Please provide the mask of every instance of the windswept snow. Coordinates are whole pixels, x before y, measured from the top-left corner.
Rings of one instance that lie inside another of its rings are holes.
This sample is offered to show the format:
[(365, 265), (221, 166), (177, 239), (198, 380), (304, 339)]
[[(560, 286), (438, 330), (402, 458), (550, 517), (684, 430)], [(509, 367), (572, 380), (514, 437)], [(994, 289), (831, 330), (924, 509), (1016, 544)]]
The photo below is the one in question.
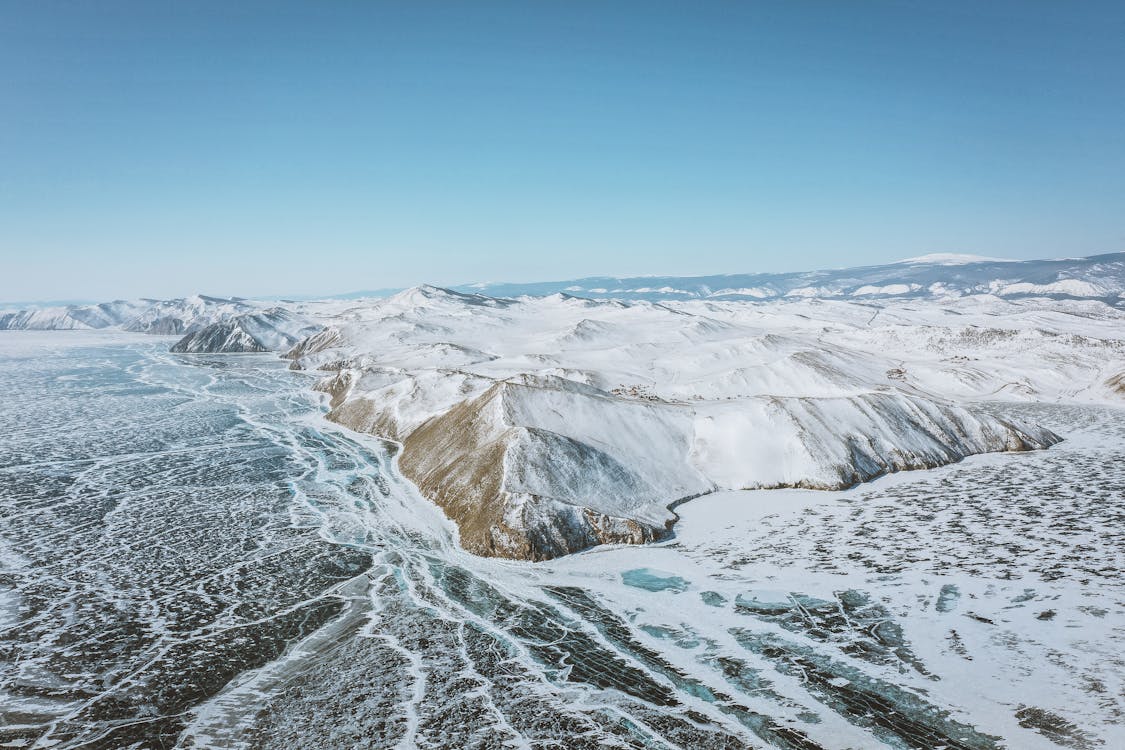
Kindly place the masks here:
[[(1122, 715), (1120, 490), (1125, 476), (1121, 408), (1024, 403), (1025, 393), (982, 407), (1003, 418), (1050, 425), (1068, 440), (1048, 451), (978, 457), (933, 471), (898, 473), (841, 493), (790, 489), (713, 493), (677, 507), (676, 539), (664, 544), (603, 547), (533, 565), (466, 554), (456, 543), (456, 529), (404, 481), (398, 468), (472, 475), (488, 465), (463, 437), (469, 429), (511, 446), (513, 499), (495, 521), (512, 530), (587, 530), (592, 539), (648, 540), (654, 527), (548, 496), (561, 490), (592, 506), (625, 486), (643, 503), (647, 483), (696, 482), (679, 461), (684, 404), (640, 383), (608, 392), (579, 382), (597, 375), (564, 368), (495, 381), (498, 358), (460, 368), (395, 368), (372, 349), (331, 375), (338, 406), (361, 406), (348, 390), (373, 395), (370, 415), (407, 435), (403, 451), (326, 423), (303, 377), (288, 375), (274, 356), (170, 356), (166, 342), (123, 332), (3, 333), (0, 545), (0, 647), (0, 747), (291, 747), (386, 746), (628, 748), (991, 748), (1115, 747)], [(597, 336), (636, 335), (647, 366), (681, 350), (698, 330), (715, 356), (738, 326), (766, 331), (725, 355), (707, 357), (709, 374), (722, 372), (725, 356), (760, 362), (752, 371), (808, 369), (788, 387), (822, 397), (777, 397), (820, 433), (864, 429), (889, 411), (922, 422), (934, 402), (906, 380), (951, 345), (1017, 368), (1046, 354), (1075, 360), (1067, 376), (1078, 386), (1099, 348), (1106, 381), (1125, 372), (1099, 341), (1122, 326), (1103, 302), (1048, 306), (1044, 300), (962, 299), (947, 310), (924, 306), (810, 302), (667, 306), (598, 304), (566, 297), (479, 305), (426, 289), (407, 314), (360, 305), (325, 322), (375, 326), (381, 313), (396, 347), (409, 329), (463, 341), (453, 317), (482, 322), (474, 347), (504, 356), (505, 327), (521, 327), (564, 366), (572, 350), (593, 351), (591, 342), (559, 348), (559, 333), (598, 320)], [(883, 363), (886, 327), (909, 334), (896, 390), (861, 390)], [(610, 473), (621, 432), (638, 416), (659, 428), (636, 435), (655, 462)], [(759, 447), (805, 449), (796, 425), (780, 420), (755, 431)], [(310, 358), (346, 353), (341, 333), (328, 328), (301, 345)], [(1048, 391), (1047, 362), (1029, 378), (1042, 400), (1110, 398), (1108, 393)], [(820, 336), (871, 335), (859, 357), (836, 356)], [(687, 465), (753, 470), (741, 453), (714, 463), (692, 456)], [(925, 431), (911, 426), (905, 449), (921, 455), (930, 448)], [(690, 400), (701, 413), (730, 416), (721, 398)], [(416, 451), (422, 443), (456, 450), (466, 461), (443, 466), (440, 450)], [(979, 336), (945, 326), (944, 317), (992, 331)], [(492, 524), (493, 504), (461, 523)], [(564, 438), (571, 422), (588, 432), (589, 443)], [(737, 388), (778, 388), (747, 374)], [(535, 526), (536, 518), (574, 520), (578, 526)], [(548, 453), (560, 471), (543, 474), (540, 450)], [(829, 392), (824, 384), (844, 371), (852, 377)]]
[(96, 330), (121, 326), (146, 308), (146, 304), (137, 302), (116, 301), (94, 305), (78, 305), (47, 307), (5, 312), (0, 311), (0, 330)]

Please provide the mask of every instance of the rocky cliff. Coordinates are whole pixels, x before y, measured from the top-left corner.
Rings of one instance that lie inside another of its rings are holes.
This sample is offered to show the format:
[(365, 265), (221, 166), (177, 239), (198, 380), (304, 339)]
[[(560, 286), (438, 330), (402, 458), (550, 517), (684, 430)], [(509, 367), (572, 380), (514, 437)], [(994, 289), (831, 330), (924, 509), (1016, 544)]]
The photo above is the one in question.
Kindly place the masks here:
[[(498, 355), (475, 359), (476, 367), (418, 369), (389, 366), (413, 359), (409, 352), (342, 355), (341, 344), (359, 334), (344, 327), (309, 339), (294, 352), (297, 366), (318, 366), (333, 371), (318, 386), (332, 395), (330, 418), (342, 425), (402, 442), (401, 471), (458, 524), (462, 546), (477, 554), (535, 560), (551, 558), (605, 543), (643, 543), (667, 536), (677, 516), (669, 509), (682, 500), (715, 490), (770, 487), (843, 488), (888, 472), (940, 466), (980, 452), (1046, 448), (1059, 437), (1033, 426), (1022, 426), (961, 406), (892, 389), (825, 396), (742, 395), (736, 398), (666, 399), (647, 388), (604, 389), (560, 374), (524, 372), (496, 378)], [(770, 357), (794, 374), (811, 367), (820, 378), (831, 377), (834, 371), (815, 357), (795, 357), (775, 339), (763, 345), (739, 348), (743, 356)], [(726, 326), (709, 326), (716, 337), (732, 335)], [(589, 333), (603, 328), (578, 322), (577, 330)], [(853, 370), (844, 387), (851, 389), (862, 370)], [(575, 325), (566, 325), (562, 335), (574, 339)], [(698, 332), (695, 320), (676, 321)], [(719, 382), (746, 384), (744, 376)], [(503, 313), (511, 321), (513, 307)]]
[(172, 352), (185, 353), (231, 353), (280, 351), (291, 347), (300, 341), (320, 331), (320, 326), (283, 308), (272, 308), (266, 310), (240, 314), (219, 320), (188, 334), (170, 348)]

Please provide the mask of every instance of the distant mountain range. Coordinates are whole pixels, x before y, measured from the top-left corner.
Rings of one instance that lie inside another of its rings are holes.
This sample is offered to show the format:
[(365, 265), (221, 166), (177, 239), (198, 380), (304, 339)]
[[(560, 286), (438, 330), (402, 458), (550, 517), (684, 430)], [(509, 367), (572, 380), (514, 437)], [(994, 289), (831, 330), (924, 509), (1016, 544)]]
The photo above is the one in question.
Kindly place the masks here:
[(127, 331), (167, 335), (181, 335), (224, 318), (261, 309), (262, 305), (238, 298), (222, 298), (203, 295), (170, 300), (143, 299), (128, 301), (119, 300), (97, 304), (74, 304), (58, 306), (29, 307), (23, 310), (0, 312), (0, 330), (91, 330), (116, 328)]
[(561, 292), (584, 297), (658, 301), (706, 298), (724, 300), (760, 300), (786, 298), (934, 298), (989, 294), (1005, 297), (1036, 296), (1103, 299), (1111, 304), (1119, 304), (1125, 291), (1125, 252), (1078, 258), (1043, 260), (1009, 261), (960, 255), (931, 255), (890, 264), (830, 270), (783, 273), (760, 273), (696, 276), (590, 277), (563, 281), (523, 283), (481, 283), (454, 286), (456, 290), (474, 292), (496, 297), (541, 296)]
[[(1125, 252), (1078, 258), (1046, 260), (1010, 261), (959, 255), (931, 255), (886, 265), (775, 274), (762, 273), (697, 276), (592, 277), (551, 282), (463, 284), (452, 288), (458, 292), (504, 298), (563, 294), (599, 299), (662, 301), (699, 299), (760, 301), (808, 298), (870, 300), (901, 298), (951, 298), (982, 294), (1007, 298), (1034, 297), (1099, 300), (1117, 307), (1125, 307)], [(398, 290), (384, 289), (336, 296), (336, 302), (292, 301), (270, 302), (199, 295), (171, 300), (143, 300), (28, 307), (0, 312), (0, 330), (32, 330), (109, 329), (182, 336), (237, 318), (238, 325), (208, 331), (207, 339), (184, 345), (213, 348), (216, 336), (245, 349), (253, 340), (265, 348), (274, 348), (275, 342), (306, 334), (311, 321), (303, 314), (363, 297), (386, 297)]]

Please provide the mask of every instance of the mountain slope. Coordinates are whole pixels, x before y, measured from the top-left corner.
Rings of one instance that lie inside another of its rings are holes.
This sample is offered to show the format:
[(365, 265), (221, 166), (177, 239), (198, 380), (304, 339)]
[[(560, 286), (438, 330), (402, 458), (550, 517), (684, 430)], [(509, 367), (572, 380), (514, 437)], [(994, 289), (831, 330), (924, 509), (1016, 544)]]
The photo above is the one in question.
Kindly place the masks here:
[[(1109, 333), (1125, 315), (1104, 303), (1009, 302), (992, 297), (983, 308), (974, 298), (943, 303), (871, 303), (801, 300), (761, 305), (736, 301), (650, 302), (595, 301), (562, 295), (506, 301), (425, 286), (354, 308), (288, 352), (296, 368), (325, 371), (318, 387), (331, 395), (331, 420), (401, 442), (400, 470), (459, 525), (463, 546), (480, 554), (541, 560), (603, 543), (637, 543), (665, 537), (676, 516), (668, 509), (682, 500), (719, 489), (775, 487), (840, 488), (889, 472), (937, 466), (980, 452), (1045, 448), (1059, 439), (1048, 431), (1000, 418), (969, 403), (951, 403), (945, 389), (961, 389), (962, 402), (974, 398), (947, 369), (970, 376), (980, 365), (933, 359), (932, 347), (951, 337), (979, 356), (1001, 353), (1010, 368), (1023, 367), (1028, 391), (1011, 391), (1014, 398), (1056, 387), (1043, 351), (1015, 356), (1009, 347), (1047, 325), (1061, 332), (1041, 341), (1073, 362), (1072, 383), (1083, 382), (1094, 394), (1106, 356), (1125, 363), (1125, 354), (1111, 339), (1065, 333), (1067, 327)], [(888, 342), (901, 333), (916, 342), (900, 350), (918, 359), (905, 363)], [(994, 335), (971, 324), (1013, 327), (1013, 335)], [(978, 395), (987, 397), (991, 381), (980, 378)]]
[(279, 351), (292, 347), (300, 341), (320, 331), (320, 326), (283, 308), (277, 307), (258, 312), (244, 313), (225, 318), (189, 333), (170, 348), (173, 353), (226, 353)]
[(234, 315), (259, 309), (263, 305), (236, 298), (220, 298), (197, 295), (190, 297), (168, 300), (117, 301), (95, 305), (73, 305), (57, 307), (33, 308), (0, 314), (0, 330), (30, 330), (117, 329), (159, 335), (181, 335)]
[(76, 305), (35, 308), (10, 312), (0, 312), (0, 330), (62, 330), (103, 329), (121, 326), (133, 318), (146, 307), (145, 303), (137, 302), (115, 301), (93, 305)]

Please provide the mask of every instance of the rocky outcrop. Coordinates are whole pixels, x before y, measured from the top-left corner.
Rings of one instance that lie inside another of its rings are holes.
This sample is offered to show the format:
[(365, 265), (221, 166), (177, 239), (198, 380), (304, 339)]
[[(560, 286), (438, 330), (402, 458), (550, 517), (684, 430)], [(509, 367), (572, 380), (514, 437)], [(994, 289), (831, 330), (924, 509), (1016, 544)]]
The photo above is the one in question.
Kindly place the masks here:
[[(653, 504), (652, 488), (636, 468), (625, 465), (606, 450), (556, 432), (531, 426), (514, 413), (530, 393), (520, 393), (540, 386), (498, 382), (478, 398), (457, 405), (444, 414), (430, 420), (404, 438), (400, 467), (425, 495), (440, 505), (459, 527), (462, 546), (476, 554), (537, 560), (555, 557), (603, 543), (644, 543), (664, 536), (674, 517)], [(709, 489), (701, 477), (695, 491)]]
[[(362, 375), (345, 370), (322, 381), (321, 388), (333, 394), (332, 420), (352, 428), (390, 437), (403, 443), (399, 469), (456, 522), (464, 548), (481, 555), (543, 560), (606, 543), (643, 543), (666, 537), (676, 517), (669, 508), (686, 498), (723, 488), (798, 487), (836, 490), (889, 472), (939, 466), (982, 451), (1043, 449), (1059, 439), (1049, 431), (1024, 427), (948, 404), (897, 394), (869, 394), (853, 398), (765, 398), (708, 406), (626, 399), (564, 378), (525, 375), (493, 383), (475, 396), (458, 402), (454, 395), (433, 400), (438, 412), (418, 424), (402, 418), (412, 410), (393, 394), (418, 400), (419, 390), (435, 385), (403, 373), (383, 372), (389, 384), (375, 391), (379, 396), (348, 397)], [(482, 384), (462, 382), (453, 392), (478, 389)]]
[(722, 487), (737, 489), (792, 488), (839, 490), (893, 472), (939, 467), (981, 453), (1043, 449), (1062, 440), (1049, 430), (1033, 425), (1024, 425), (950, 403), (897, 392), (883, 392), (844, 397), (769, 397), (744, 400), (736, 405), (712, 404), (701, 406), (696, 416), (693, 452), (695, 462)]
[(181, 339), (169, 349), (174, 353), (233, 353), (266, 352), (271, 350), (251, 336), (237, 321), (222, 321), (208, 326)]
[(243, 353), (277, 351), (287, 349), (317, 332), (322, 328), (282, 308), (272, 308), (261, 312), (245, 313), (217, 321), (188, 334), (170, 348), (173, 353)]
[(1125, 397), (1125, 372), (1121, 372), (1107, 379), (1105, 384), (1110, 391), (1116, 395), (1121, 397)]
[(284, 358), (295, 360), (339, 346), (342, 342), (339, 329), (332, 327), (327, 327), (322, 330), (300, 341), (284, 354)]
[[(1084, 317), (1055, 318), (1005, 302), (968, 300), (953, 307), (884, 309), (865, 304), (801, 303), (797, 312), (788, 304), (600, 302), (564, 296), (499, 300), (423, 287), (343, 312), (326, 328), (289, 349), (293, 368), (328, 372), (317, 387), (331, 395), (330, 418), (344, 426), (400, 442), (401, 472), (456, 522), (464, 548), (483, 555), (542, 560), (605, 543), (641, 543), (665, 537), (676, 520), (675, 504), (713, 490), (791, 487), (837, 490), (891, 472), (941, 466), (981, 452), (1044, 449), (1060, 438), (1046, 430), (996, 417), (987, 410), (964, 405), (998, 392), (996, 384), (1017, 383), (1026, 389), (998, 391), (1009, 398), (1033, 398), (1037, 388), (1057, 387), (1058, 360), (1072, 364), (1080, 377), (1104, 372), (1104, 348), (1070, 336), (1038, 336), (1046, 322), (1065, 327)], [(1119, 314), (1092, 302), (1084, 329), (1110, 331)], [(1042, 341), (1037, 359), (1027, 359), (1025, 340)], [(970, 356), (949, 359), (941, 339)], [(1045, 347), (1055, 359), (1046, 371), (1038, 365)], [(875, 316), (887, 319), (885, 328), (871, 328)], [(990, 335), (1007, 329), (1019, 335)]]
[[(603, 543), (644, 543), (664, 536), (674, 517), (663, 506), (652, 504), (652, 487), (635, 471), (605, 451), (561, 434), (529, 425), (517, 412), (538, 391), (558, 390), (559, 384), (495, 383), (477, 397), (457, 404), (412, 429), (395, 416), (393, 404), (380, 405), (369, 399), (345, 401), (338, 390), (347, 387), (346, 376), (327, 378), (323, 388), (336, 391), (337, 406), (329, 417), (342, 424), (401, 440), (402, 448), (399, 469), (458, 524), (462, 546), (480, 555), (539, 560), (555, 557)], [(613, 510), (628, 506), (639, 518), (622, 515)], [(697, 489), (709, 489), (701, 477)], [(550, 472), (543, 475), (544, 462), (549, 462)]]

